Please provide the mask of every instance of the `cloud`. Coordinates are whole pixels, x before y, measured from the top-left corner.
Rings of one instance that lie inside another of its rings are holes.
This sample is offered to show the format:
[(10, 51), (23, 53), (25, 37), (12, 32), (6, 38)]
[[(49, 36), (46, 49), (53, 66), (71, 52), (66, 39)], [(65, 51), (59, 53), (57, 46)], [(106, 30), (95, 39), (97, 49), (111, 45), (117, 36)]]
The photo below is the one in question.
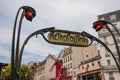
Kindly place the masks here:
[[(60, 46), (47, 43), (42, 37), (43, 36), (39, 36), (39, 38), (34, 39), (36, 38), (34, 38), (28, 41), (27, 45), (26, 45), (24, 50), (29, 53), (34, 54), (45, 57), (46, 56), (51, 53), (52, 54), (54, 54), (59, 53), (60, 49), (62, 46), (60, 48)], [(56, 48), (55, 49), (55, 47), (56, 47)], [(57, 47), (58, 47), (58, 48), (57, 49)]]
[[(28, 35), (29, 35), (36, 30), (54, 26), (56, 29), (60, 29), (73, 31), (82, 32), (80, 31), (85, 31), (93, 35), (97, 36), (97, 34), (92, 28), (92, 23), (97, 20), (97, 15), (109, 12), (114, 11), (119, 9), (119, 6), (120, 0), (78, 0), (17, 0), (19, 1), (14, 0), (8, 1), (10, 0), (1, 0), (0, 5), (0, 23), (1, 21), (0, 28), (0, 56), (5, 56), (10, 58), (9, 56), (11, 44), (12, 36), (12, 31), (15, 17), (18, 9), (22, 6), (27, 5), (32, 7), (36, 10), (37, 14), (35, 18), (34, 18), (32, 22), (30, 22), (25, 19), (23, 19), (21, 34), (21, 37), (20, 44), (22, 44)], [(41, 36), (38, 36), (37, 40), (34, 36), (31, 40), (30, 38), (30, 40), (25, 47), (24, 52), (23, 60), (26, 60), (32, 58), (32, 56), (36, 57), (37, 56), (44, 57), (48, 55), (49, 53), (57, 55), (63, 47), (67, 47), (65, 46), (55, 45), (47, 43)]]
[(5, 47), (1, 47), (0, 45), (0, 56), (3, 56), (9, 58), (10, 57), (10, 53)]

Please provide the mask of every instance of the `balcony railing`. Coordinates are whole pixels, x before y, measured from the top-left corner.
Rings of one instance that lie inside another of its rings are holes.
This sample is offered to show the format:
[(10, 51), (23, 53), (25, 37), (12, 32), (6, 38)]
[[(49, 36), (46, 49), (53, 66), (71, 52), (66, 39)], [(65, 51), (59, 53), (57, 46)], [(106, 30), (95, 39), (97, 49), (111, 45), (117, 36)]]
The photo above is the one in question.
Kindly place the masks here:
[[(111, 35), (107, 29), (102, 29), (102, 30), (98, 32), (99, 36), (107, 35)], [(116, 31), (113, 27), (112, 32), (115, 32), (116, 34)], [(117, 29), (120, 33), (120, 28), (117, 27)]]
[(108, 30), (104, 29), (98, 32), (98, 34), (99, 36), (108, 35), (108, 33), (109, 35)]
[(104, 71), (105, 72), (111, 72), (118, 71), (118, 69), (116, 65), (111, 65), (109, 66), (102, 66), (102, 68)]
[(96, 60), (101, 59), (101, 56), (99, 55), (94, 57), (81, 62), (80, 66), (81, 65), (82, 65)]
[(114, 77), (109, 77), (109, 80), (115, 80)]
[[(118, 56), (117, 52), (113, 52), (113, 54), (117, 59), (118, 57)], [(110, 57), (110, 53), (106, 53), (105, 56), (106, 57)]]
[(110, 57), (110, 55), (111, 54), (107, 53), (106, 52), (105, 57)]
[(117, 52), (113, 52), (114, 56), (117, 58), (119, 58)]

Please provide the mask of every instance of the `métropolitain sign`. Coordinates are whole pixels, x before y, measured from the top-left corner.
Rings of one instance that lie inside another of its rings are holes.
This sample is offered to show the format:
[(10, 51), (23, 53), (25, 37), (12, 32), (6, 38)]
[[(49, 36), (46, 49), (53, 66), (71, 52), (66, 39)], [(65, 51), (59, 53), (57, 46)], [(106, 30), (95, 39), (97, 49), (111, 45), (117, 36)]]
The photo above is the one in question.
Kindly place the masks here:
[(85, 46), (89, 44), (89, 41), (87, 37), (82, 35), (81, 33), (68, 31), (56, 30), (53, 32), (49, 32), (47, 38), (48, 36), (48, 41), (51, 43), (64, 45), (73, 46)]

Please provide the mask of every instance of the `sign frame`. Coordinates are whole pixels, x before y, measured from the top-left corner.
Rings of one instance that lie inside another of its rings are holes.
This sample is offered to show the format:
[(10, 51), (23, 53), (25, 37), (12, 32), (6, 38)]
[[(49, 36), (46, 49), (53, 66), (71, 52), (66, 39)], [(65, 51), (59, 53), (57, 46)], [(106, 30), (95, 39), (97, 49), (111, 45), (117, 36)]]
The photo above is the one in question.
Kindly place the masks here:
[[(53, 44), (57, 44), (57, 45), (76, 46), (76, 47), (88, 47), (90, 44), (89, 43), (88, 37), (79, 32), (68, 31), (68, 30), (58, 30), (58, 29), (55, 29), (55, 30), (48, 33), (46, 41)], [(83, 42), (86, 42), (86, 43), (81, 43), (79, 42), (79, 44), (77, 44), (77, 41), (80, 41), (81, 40), (82, 41), (83, 40)], [(56, 40), (53, 40), (54, 39), (50, 40), (50, 34), (52, 36), (52, 38), (55, 38)], [(62, 41), (57, 40), (59, 38), (63, 39), (64, 36), (64, 40)], [(65, 38), (68, 38), (69, 37), (69, 40), (67, 40), (68, 42), (64, 41), (65, 40)], [(75, 43), (72, 42), (70, 42), (70, 38), (71, 38), (71, 41), (74, 41)], [(56, 36), (57, 38), (54, 37)], [(82, 39), (79, 39), (82, 38)], [(76, 43), (75, 40), (76, 40)], [(62, 34), (63, 34), (63, 35)], [(66, 35), (65, 34), (66, 34)], [(81, 37), (80, 37), (81, 36)], [(84, 37), (84, 38), (83, 38)], [(85, 41), (84, 41), (85, 40)]]

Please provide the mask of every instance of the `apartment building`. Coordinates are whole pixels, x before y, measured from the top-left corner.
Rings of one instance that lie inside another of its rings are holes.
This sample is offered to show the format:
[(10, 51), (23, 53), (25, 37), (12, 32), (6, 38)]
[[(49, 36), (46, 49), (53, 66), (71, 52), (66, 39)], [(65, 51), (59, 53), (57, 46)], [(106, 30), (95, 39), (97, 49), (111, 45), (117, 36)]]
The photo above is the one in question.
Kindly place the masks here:
[(67, 76), (73, 76), (72, 63), (72, 49), (71, 48), (73, 47), (68, 47), (70, 48), (65, 48), (62, 52), (63, 54), (61, 60), (62, 58), (63, 65), (67, 70)]
[[(100, 53), (102, 58), (101, 60), (102, 68), (104, 72), (105, 78), (105, 80), (116, 80), (120, 79), (120, 75), (117, 68), (116, 64), (113, 58), (107, 50), (101, 45), (100, 46)], [(118, 61), (119, 63), (118, 56), (115, 45), (114, 41), (111, 34), (109, 32), (104, 25), (104, 28), (100, 31), (98, 33), (99, 39), (103, 41), (110, 49), (111, 50)], [(120, 10), (116, 10), (118, 11), (115, 11), (103, 14), (97, 16), (98, 20), (105, 20), (109, 22), (110, 22), (115, 25), (118, 30), (120, 31)], [(113, 27), (109, 25), (110, 28), (115, 36), (116, 40), (117, 40), (117, 44), (118, 44), (120, 50), (120, 38)]]
[[(82, 56), (79, 56), (79, 60), (78, 64), (79, 62), (78, 66), (73, 67), (76, 69), (77, 77), (78, 80), (103, 80), (104, 78), (101, 67), (101, 57), (99, 53), (99, 50), (97, 50), (97, 46), (94, 44), (92, 45), (88, 47), (86, 47), (81, 49), (81, 53), (77, 53)], [(76, 60), (77, 55), (74, 57)]]
[(104, 80), (104, 76), (102, 70), (101, 64), (100, 59), (101, 61), (101, 56), (100, 55), (96, 55), (95, 57), (87, 59), (87, 60), (82, 61), (79, 65), (79, 69), (77, 71), (77, 79), (80, 80)]
[[(64, 67), (68, 68), (67, 69), (67, 75), (72, 76), (72, 80), (91, 80), (89, 79), (94, 80), (103, 80), (102, 77), (103, 79), (102, 72), (100, 62), (101, 57), (98, 52), (97, 47), (95, 44), (90, 45), (92, 46), (86, 47), (72, 47), (66, 48), (62, 51), (63, 55), (62, 58)], [(87, 72), (86, 70), (87, 68)]]
[[(67, 75), (65, 76), (72, 76), (72, 80), (91, 80), (89, 79), (94, 80), (103, 80), (103, 76), (101, 66), (101, 57), (98, 52), (96, 44), (92, 44), (91, 46), (87, 47), (71, 47), (65, 48), (61, 51), (62, 55), (59, 59), (62, 60), (63, 65), (67, 70), (66, 69)], [(45, 60), (45, 61), (42, 62), (38, 65), (35, 77), (35, 80), (49, 80), (55, 78), (56, 71), (55, 69), (55, 65), (53, 68), (52, 73), (50, 70), (52, 66), (55, 62), (56, 57), (52, 55), (52, 56), (51, 58), (51, 55), (48, 55)], [(55, 59), (52, 58), (53, 56)]]

